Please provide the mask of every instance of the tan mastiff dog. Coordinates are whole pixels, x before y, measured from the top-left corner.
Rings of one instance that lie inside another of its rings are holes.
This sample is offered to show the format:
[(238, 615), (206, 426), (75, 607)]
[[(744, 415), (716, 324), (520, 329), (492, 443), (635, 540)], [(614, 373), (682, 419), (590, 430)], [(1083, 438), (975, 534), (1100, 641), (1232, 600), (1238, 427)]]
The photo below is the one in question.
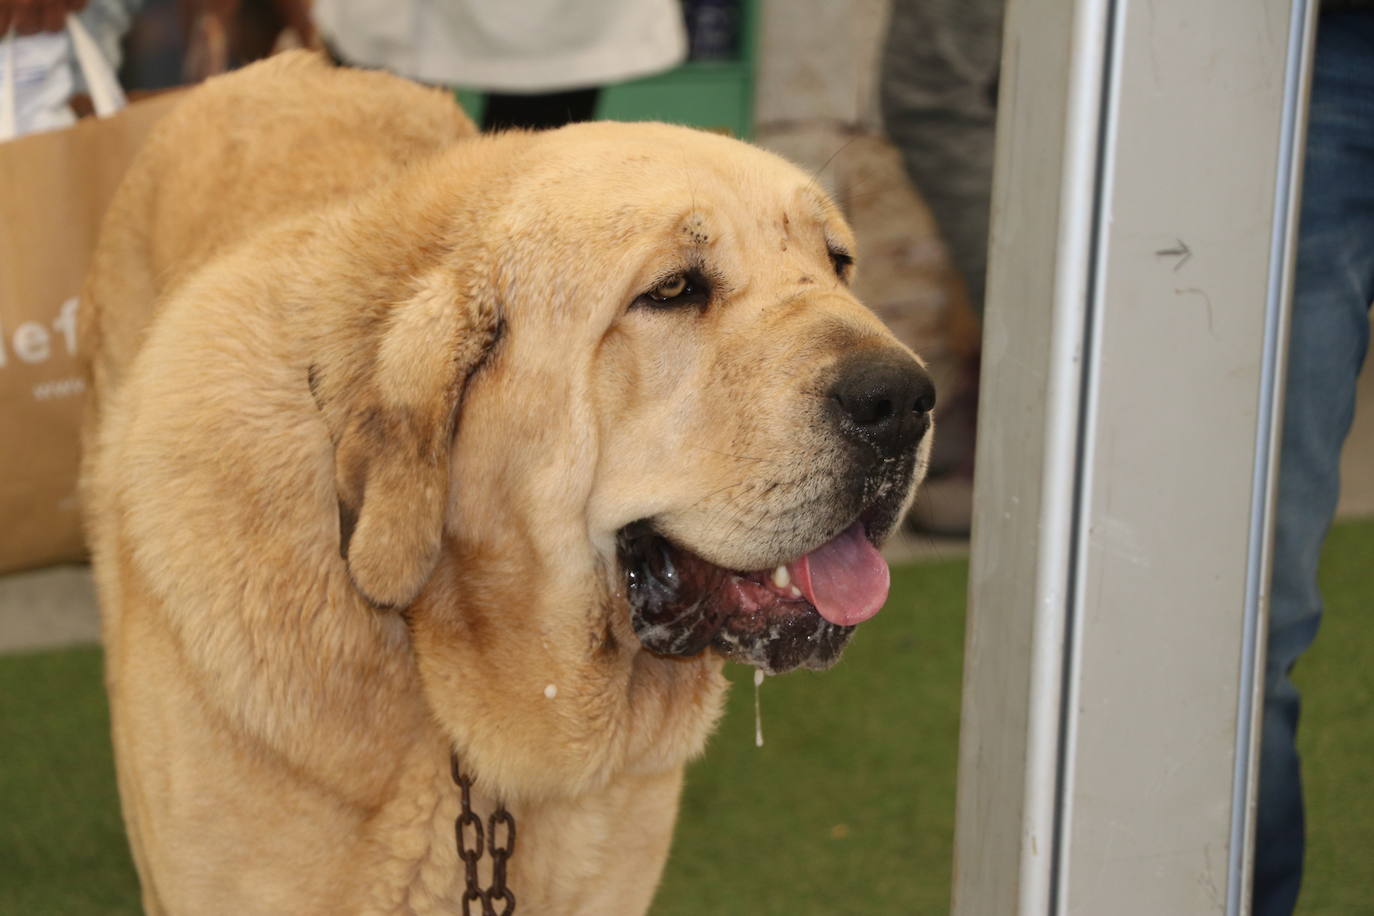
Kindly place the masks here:
[[(841, 216), (808, 175), (741, 142), (677, 127), (602, 123), (477, 138), (450, 98), (385, 75), (345, 71), (300, 52), (209, 82), (168, 117), (132, 169), (106, 224), (84, 316), (98, 390), (84, 481), (102, 605), (120, 796), (148, 913), (456, 913), (496, 883), (495, 912), (517, 899), (520, 914), (639, 914), (647, 909), (668, 851), (685, 762), (701, 752), (721, 709), (726, 657), (772, 672), (833, 664), (853, 629), (884, 604), (889, 573), (876, 549), (908, 506), (928, 448), (933, 391), (921, 366), (848, 291), (853, 239)], [(469, 885), (454, 834), (462, 797), (450, 769), (453, 754), (472, 785), (469, 818), (496, 832)], [(507, 826), (490, 820), (498, 807), (514, 816), (514, 850)]]

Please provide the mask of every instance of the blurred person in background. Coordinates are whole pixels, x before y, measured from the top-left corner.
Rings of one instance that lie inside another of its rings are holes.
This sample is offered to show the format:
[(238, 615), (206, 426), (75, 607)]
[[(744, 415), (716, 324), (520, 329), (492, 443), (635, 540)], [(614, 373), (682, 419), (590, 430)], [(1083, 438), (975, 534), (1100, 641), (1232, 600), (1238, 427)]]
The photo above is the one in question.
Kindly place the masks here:
[(266, 57), (279, 50), (296, 47), (308, 47), (316, 44), (316, 35), (310, 12), (311, 0), (175, 0), (176, 16), (185, 34), (185, 48), (181, 68), (182, 82), (193, 83)]
[(676, 0), (420, 0), (316, 0), (314, 19), (332, 53), (344, 63), (388, 70), (424, 83), (484, 90), (488, 95), (483, 122), (484, 129), (511, 127), (546, 128), (593, 118), (601, 86), (665, 71), (684, 61), (688, 47), (683, 15)]
[(12, 65), (14, 76), (15, 127), (19, 135), (69, 126), (75, 122), (77, 114), (72, 105), (73, 97), (87, 92), (66, 28), (66, 17), (69, 13), (77, 15), (113, 68), (117, 68), (121, 58), (121, 38), (128, 30), (141, 0), (0, 0), (0, 74), (5, 74)]
[(76, 14), (97, 44), (132, 100), (157, 90), (193, 83), (268, 55), (283, 47), (309, 46), (316, 40), (307, 0), (0, 0), (0, 74), (10, 53), (14, 54), (16, 117), (19, 134), (70, 126), (78, 116), (89, 113), (86, 88), (65, 29), (67, 13)]

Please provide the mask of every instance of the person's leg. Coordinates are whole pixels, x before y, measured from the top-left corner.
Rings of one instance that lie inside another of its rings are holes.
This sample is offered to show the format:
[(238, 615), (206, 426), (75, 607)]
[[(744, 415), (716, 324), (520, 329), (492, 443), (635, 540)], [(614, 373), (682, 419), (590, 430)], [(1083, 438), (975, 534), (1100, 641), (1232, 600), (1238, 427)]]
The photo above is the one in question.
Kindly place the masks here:
[(1289, 916), (1298, 898), (1304, 850), (1304, 821), (1299, 761), (1295, 742), (1300, 699), (1288, 675), (1315, 636), (1322, 608), (1316, 577), (1321, 547), (1335, 511), (1339, 488), (1339, 454), (1353, 417), (1356, 380), (1367, 349), (1369, 333), (1368, 305), (1374, 296), (1374, 80), (1374, 12), (1370, 13), (1327, 14), (1320, 19), (1313, 81), (1296, 268), (1278, 490), (1260, 763), (1259, 814), (1256, 835), (1253, 910), (1254, 916)]
[(986, 271), (998, 75), (1000, 67), (1004, 0), (894, 0), (882, 62), (881, 99), (886, 131), (902, 153), (907, 170), (921, 196), (929, 206), (953, 260), (965, 280), (974, 309), (981, 315)]
[(510, 94), (488, 93), (482, 128), (487, 131), (515, 128), (540, 129), (556, 128), (569, 123), (592, 120), (600, 92), (597, 88), (540, 94)]

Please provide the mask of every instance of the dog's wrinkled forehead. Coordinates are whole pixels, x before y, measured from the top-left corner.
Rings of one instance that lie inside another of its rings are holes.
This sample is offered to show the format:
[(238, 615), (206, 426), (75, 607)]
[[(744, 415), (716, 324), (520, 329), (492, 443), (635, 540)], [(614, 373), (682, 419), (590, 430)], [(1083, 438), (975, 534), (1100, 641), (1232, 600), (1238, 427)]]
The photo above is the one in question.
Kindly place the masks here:
[(600, 122), (572, 125), (546, 134), (541, 141), (555, 148), (544, 159), (546, 171), (525, 186), (525, 199), (561, 220), (598, 223), (608, 243), (632, 241), (631, 235), (655, 225), (676, 233), (677, 240), (699, 246), (730, 240), (728, 233), (753, 235), (750, 230), (762, 230), (779, 247), (802, 242), (807, 234), (833, 238), (841, 247), (852, 248), (850, 232), (835, 204), (807, 173), (776, 155), (728, 137), (671, 125)]

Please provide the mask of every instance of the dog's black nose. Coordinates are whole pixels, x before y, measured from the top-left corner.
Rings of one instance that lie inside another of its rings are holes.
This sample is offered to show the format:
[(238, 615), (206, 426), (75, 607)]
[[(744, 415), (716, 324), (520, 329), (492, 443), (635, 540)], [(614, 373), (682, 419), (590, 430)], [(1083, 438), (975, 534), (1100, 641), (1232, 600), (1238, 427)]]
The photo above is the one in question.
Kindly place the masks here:
[(872, 446), (881, 458), (897, 457), (916, 447), (930, 426), (930, 412), (935, 404), (935, 388), (929, 376), (907, 353), (892, 353), (855, 355), (842, 363), (837, 379), (829, 391), (830, 398), (838, 405), (837, 414), (841, 431), (848, 437), (858, 439)]

